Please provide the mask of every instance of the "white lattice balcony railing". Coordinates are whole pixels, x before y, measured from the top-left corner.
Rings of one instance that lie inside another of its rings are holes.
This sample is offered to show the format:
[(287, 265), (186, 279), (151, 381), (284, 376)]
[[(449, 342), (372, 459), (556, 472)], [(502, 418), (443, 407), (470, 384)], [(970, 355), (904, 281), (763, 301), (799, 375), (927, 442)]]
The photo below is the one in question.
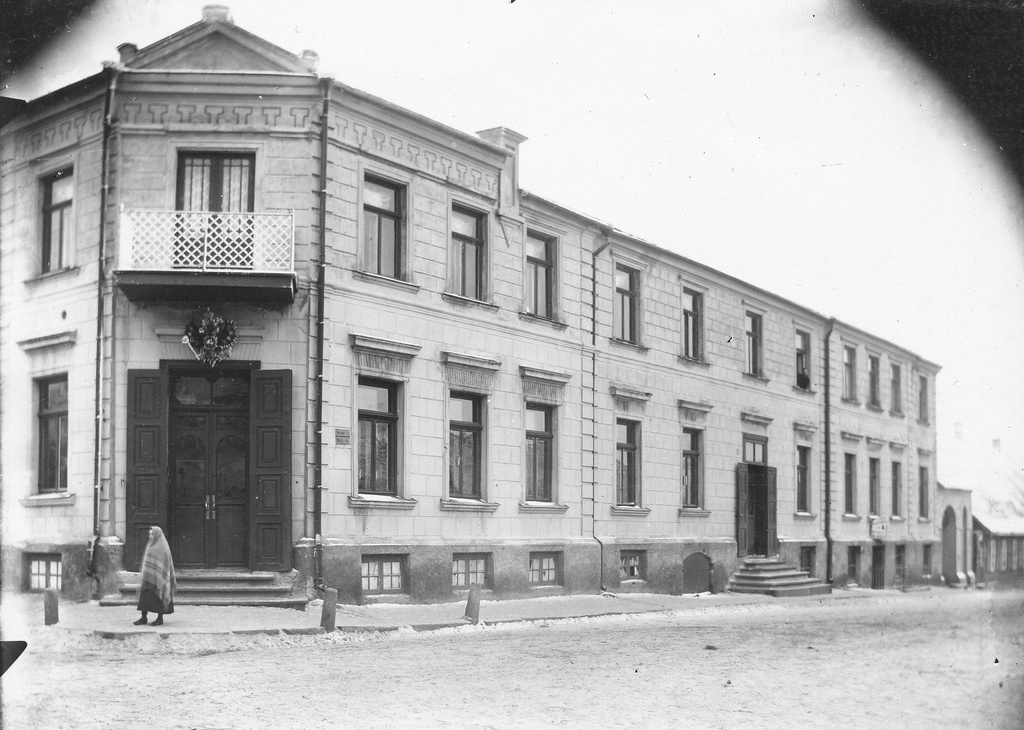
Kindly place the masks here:
[(167, 211), (130, 209), (122, 212), (120, 219), (120, 253), (119, 268), (140, 271), (192, 271), (246, 273), (293, 273), (294, 226), (292, 213), (250, 213)]

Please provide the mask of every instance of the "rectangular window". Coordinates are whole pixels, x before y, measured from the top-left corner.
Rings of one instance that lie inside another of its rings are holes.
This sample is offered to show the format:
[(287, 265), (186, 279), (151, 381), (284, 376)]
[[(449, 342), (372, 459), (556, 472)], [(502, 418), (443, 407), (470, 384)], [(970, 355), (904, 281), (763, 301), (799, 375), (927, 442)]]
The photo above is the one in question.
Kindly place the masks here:
[(880, 460), (877, 458), (869, 458), (869, 514), (876, 516), (880, 514)]
[(223, 270), (251, 270), (254, 266), (254, 209), (255, 156), (250, 153), (180, 152), (178, 159), (176, 194), (176, 210), (180, 212), (176, 220), (173, 235), (173, 266), (177, 268)]
[(701, 506), (700, 460), (701, 446), (701, 434), (699, 430), (684, 428), (682, 436), (682, 474), (683, 506), (695, 508)]
[(996, 571), (995, 554), (995, 539), (991, 537), (987, 544), (988, 570), (990, 573)]
[(528, 231), (526, 239), (526, 263), (525, 292), (526, 308), (528, 312), (539, 317), (554, 319), (555, 250), (557, 245), (553, 239)]
[(804, 513), (810, 513), (810, 487), (809, 482), (810, 460), (811, 448), (806, 446), (797, 446), (797, 487), (796, 492), (797, 512)]
[(796, 382), (797, 387), (805, 390), (809, 390), (811, 385), (810, 376), (810, 334), (803, 331), (797, 330), (795, 334), (795, 360)]
[(928, 544), (922, 545), (922, 573), (926, 578), (932, 574), (932, 545)]
[(844, 386), (843, 395), (844, 399), (851, 401), (856, 401), (857, 397), (856, 380), (856, 349), (853, 347), (843, 347), (843, 362)]
[(927, 376), (920, 376), (919, 381), (919, 413), (918, 420), (925, 424), (929, 423), (928, 383)]
[(901, 516), (902, 494), (902, 467), (900, 462), (894, 461), (891, 464), (892, 504), (892, 516)]
[(616, 470), (617, 504), (625, 506), (635, 506), (639, 504), (639, 461), (640, 457), (639, 436), (639, 423), (618, 418), (616, 425), (616, 435), (617, 449)]
[(39, 445), (38, 488), (39, 493), (65, 491), (67, 487), (68, 427), (68, 381), (66, 375), (38, 381), (38, 441)]
[(451, 213), (451, 269), (451, 283), (454, 294), (481, 301), (484, 297), (485, 214), (454, 206)]
[(761, 376), (763, 370), (762, 315), (747, 311), (745, 315), (746, 373), (752, 375)]
[(397, 495), (398, 414), (397, 407), (397, 384), (365, 378), (359, 378), (358, 385), (358, 488), (360, 493)]
[(529, 581), (531, 585), (561, 585), (561, 553), (530, 553), (529, 560)]
[(248, 154), (205, 152), (183, 152), (179, 154), (176, 198), (176, 209), (180, 211), (207, 212), (252, 212), (254, 208), (254, 155)]
[(452, 559), (452, 587), (458, 589), (467, 589), (474, 585), (478, 585), (485, 589), (489, 584), (489, 554), (461, 554), (455, 553)]
[(919, 516), (926, 519), (929, 515), (929, 472), (927, 467), (919, 467)]
[(633, 550), (620, 550), (620, 580), (644, 580), (646, 575), (646, 552)]
[(745, 435), (743, 443), (743, 461), (748, 463), (763, 464), (767, 464), (766, 451), (767, 443), (767, 439), (759, 437)]
[(868, 399), (869, 405), (876, 407), (880, 407), (880, 361), (878, 357), (869, 355), (868, 360), (869, 388)]
[(614, 318), (614, 338), (635, 344), (639, 344), (639, 331), (638, 294), (639, 272), (621, 265), (616, 265), (615, 271)]
[(851, 515), (856, 514), (856, 455), (848, 453), (844, 455), (844, 512)]
[(73, 231), (72, 212), (74, 189), (74, 180), (71, 168), (51, 174), (43, 179), (42, 230), (41, 273), (56, 271), (70, 266), (70, 255), (71, 239)]
[(526, 474), (526, 499), (530, 501), (551, 502), (553, 498), (552, 492), (553, 460), (553, 408), (541, 405), (527, 404), (525, 412), (526, 450), (525, 468)]
[(402, 279), (405, 194), (404, 186), (367, 175), (363, 182), (363, 267), (371, 273), (395, 279)]
[(701, 293), (684, 288), (682, 298), (683, 324), (683, 356), (689, 359), (699, 360), (703, 358), (702, 345), (703, 338), (702, 333), (703, 322), (702, 321), (703, 297)]
[(452, 392), (449, 401), (449, 417), (450, 421), (449, 442), (449, 496), (476, 499), (481, 499), (483, 425), (482, 421), (483, 399), (479, 396)]
[(891, 364), (891, 371), (890, 396), (890, 409), (893, 414), (902, 414), (902, 385), (901, 366), (896, 364)]
[(800, 569), (808, 574), (809, 577), (814, 577), (815, 573), (816, 554), (816, 550), (814, 546), (801, 546), (800, 551)]
[(62, 586), (62, 560), (60, 554), (30, 554), (26, 556), (28, 561), (28, 589), (34, 591), (38, 591), (52, 588), (60, 591)]
[(376, 556), (363, 556), (361, 561), (362, 583), (362, 591), (366, 594), (404, 593), (406, 582), (404, 578), (405, 566), (405, 557), (396, 555), (378, 555)]

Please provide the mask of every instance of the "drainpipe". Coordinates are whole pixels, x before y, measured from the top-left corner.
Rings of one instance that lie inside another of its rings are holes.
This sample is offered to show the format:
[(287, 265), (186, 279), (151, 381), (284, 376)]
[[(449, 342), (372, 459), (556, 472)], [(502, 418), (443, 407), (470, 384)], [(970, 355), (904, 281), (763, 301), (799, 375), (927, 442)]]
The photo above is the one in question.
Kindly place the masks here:
[(825, 518), (824, 522), (826, 545), (826, 582), (832, 584), (834, 579), (833, 572), (833, 541), (831, 531), (832, 504), (831, 437), (831, 369), (830, 344), (835, 324), (835, 319), (830, 317), (829, 328), (824, 340), (825, 379), (824, 390), (824, 400), (825, 462)]
[(320, 144), (321, 161), (320, 168), (320, 208), (319, 212), (320, 248), (317, 275), (316, 367), (315, 388), (316, 392), (315, 407), (316, 437), (314, 451), (314, 506), (313, 510), (315, 539), (313, 568), (314, 574), (314, 588), (318, 591), (323, 591), (325, 587), (323, 579), (322, 510), (323, 413), (324, 409), (324, 339), (325, 279), (327, 239), (326, 227), (327, 207), (327, 163), (329, 132), (329, 110), (332, 79), (324, 78), (321, 82), (323, 93)]
[[(592, 400), (596, 405), (596, 319), (597, 309), (596, 305), (597, 289), (597, 257), (612, 244), (610, 238), (612, 230), (609, 226), (600, 226), (600, 232), (604, 242), (593, 251), (592, 258), (591, 339), (592, 348), (590, 356), (592, 380), (591, 384)], [(599, 575), (601, 592), (606, 591), (604, 568), (604, 560), (605, 546), (601, 539), (596, 535), (596, 514), (593, 518), (592, 538), (600, 544), (600, 566)], [(596, 440), (596, 434), (592, 437)]]
[(104, 104), (103, 129), (101, 147), (101, 187), (100, 191), (97, 287), (97, 306), (95, 352), (94, 413), (94, 468), (93, 491), (93, 535), (89, 547), (89, 562), (86, 572), (91, 579), (96, 577), (97, 548), (100, 537), (99, 504), (101, 484), (102, 394), (102, 363), (105, 309), (105, 287), (107, 202), (109, 186), (109, 142), (112, 129), (112, 117), (113, 101), (118, 73), (114, 65), (104, 65), (104, 71), (107, 81), (107, 86)]

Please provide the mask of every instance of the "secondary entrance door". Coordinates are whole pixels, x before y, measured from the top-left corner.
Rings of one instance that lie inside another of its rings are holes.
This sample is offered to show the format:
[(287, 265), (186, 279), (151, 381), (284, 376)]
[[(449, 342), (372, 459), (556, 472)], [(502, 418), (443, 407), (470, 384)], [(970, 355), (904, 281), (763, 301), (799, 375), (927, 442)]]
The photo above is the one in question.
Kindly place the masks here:
[(739, 556), (769, 556), (778, 554), (776, 521), (777, 517), (777, 489), (775, 468), (756, 464), (740, 463), (737, 467), (737, 508), (736, 513), (737, 535), (737, 548)]
[(200, 373), (185, 371), (171, 374), (169, 453), (170, 541), (176, 565), (195, 568), (242, 567), (248, 563), (248, 513), (249, 409), (250, 388), (248, 373), (227, 371)]

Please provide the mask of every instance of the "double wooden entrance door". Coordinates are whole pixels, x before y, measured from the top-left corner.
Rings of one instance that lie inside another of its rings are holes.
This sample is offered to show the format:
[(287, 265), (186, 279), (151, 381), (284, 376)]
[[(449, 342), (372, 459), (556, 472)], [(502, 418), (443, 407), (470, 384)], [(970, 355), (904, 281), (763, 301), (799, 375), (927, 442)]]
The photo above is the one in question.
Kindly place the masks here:
[(247, 537), (249, 436), (249, 378), (246, 372), (222, 371), (196, 374), (185, 372), (172, 374), (171, 385), (169, 448), (170, 544), (176, 565), (193, 568), (244, 567), (248, 561)]
[(738, 556), (769, 556), (778, 554), (777, 527), (777, 492), (776, 471), (774, 467), (748, 463), (739, 463), (737, 467), (737, 506), (736, 515)]

